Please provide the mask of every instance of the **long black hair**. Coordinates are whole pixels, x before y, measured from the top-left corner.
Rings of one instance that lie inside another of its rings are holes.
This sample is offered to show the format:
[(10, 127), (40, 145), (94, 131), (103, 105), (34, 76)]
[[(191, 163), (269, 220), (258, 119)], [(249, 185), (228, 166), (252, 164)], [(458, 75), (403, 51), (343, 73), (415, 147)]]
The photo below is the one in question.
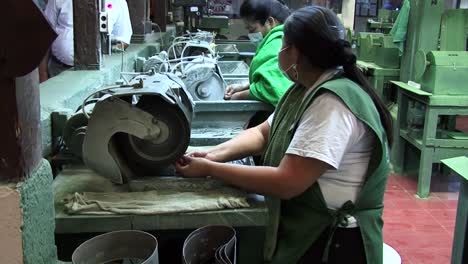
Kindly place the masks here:
[(242, 4), (240, 8), (240, 15), (242, 18), (257, 22), (264, 25), (268, 18), (268, 17), (272, 17), (282, 24), (286, 20), (290, 13), (290, 10), (282, 0), (245, 0)]
[(353, 53), (349, 42), (344, 40), (345, 30), (343, 26), (335, 14), (330, 10), (326, 8), (318, 6), (307, 6), (296, 11), (289, 16), (285, 23), (284, 30), (284, 39), (286, 43), (295, 47), (301, 52), (311, 65), (323, 69), (327, 69), (342, 66), (344, 70), (344, 76), (355, 82), (370, 96), (376, 107), (379, 113), (381, 121), (386, 132), (389, 144), (393, 143), (393, 136), (391, 116), (387, 108), (383, 102), (379, 97), (360, 69), (356, 66), (356, 57)]

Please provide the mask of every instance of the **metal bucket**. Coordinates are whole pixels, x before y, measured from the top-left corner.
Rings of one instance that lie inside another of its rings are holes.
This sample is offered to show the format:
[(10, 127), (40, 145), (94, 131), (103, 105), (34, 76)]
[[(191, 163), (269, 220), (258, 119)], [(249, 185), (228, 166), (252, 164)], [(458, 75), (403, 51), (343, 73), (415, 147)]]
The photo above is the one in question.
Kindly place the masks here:
[(231, 226), (213, 225), (211, 226), (206, 226), (193, 231), (187, 238), (184, 243), (183, 250), (183, 264), (236, 264), (236, 232)]
[(156, 238), (152, 235), (145, 232), (133, 230), (127, 231), (116, 231), (97, 236), (81, 244), (74, 252), (72, 256), (72, 263), (76, 264), (159, 264), (158, 253), (158, 243)]

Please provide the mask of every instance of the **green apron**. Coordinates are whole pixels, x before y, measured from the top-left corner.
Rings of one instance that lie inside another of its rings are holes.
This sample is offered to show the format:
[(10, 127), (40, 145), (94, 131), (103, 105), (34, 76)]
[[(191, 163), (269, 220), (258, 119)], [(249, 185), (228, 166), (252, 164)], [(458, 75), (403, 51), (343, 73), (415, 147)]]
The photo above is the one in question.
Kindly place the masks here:
[(385, 189), (389, 166), (387, 138), (377, 110), (370, 97), (357, 84), (346, 78), (339, 78), (325, 82), (308, 94), (306, 98), (303, 100), (306, 89), (299, 85), (292, 86), (284, 96), (277, 107), (270, 132), (269, 145), (263, 157), (263, 165), (278, 167), (292, 139), (303, 114), (316, 96), (324, 92), (330, 92), (336, 94), (344, 102), (354, 115), (372, 129), (376, 136), (375, 145), (366, 175), (366, 179), (355, 204), (349, 201), (338, 210), (328, 209), (318, 183), (315, 183), (302, 194), (290, 200), (281, 200), (269, 197), (266, 199), (269, 209), (270, 219), (265, 246), (265, 259), (270, 263), (281, 264), (296, 263), (319, 236), (323, 232), (329, 227), (330, 231), (328, 242), (324, 254), (323, 262), (328, 261), (328, 251), (333, 234), (339, 224), (346, 220), (346, 215), (352, 215), (357, 219), (361, 232), (366, 254), (367, 264), (381, 264), (383, 256), (382, 220), (383, 204), (383, 196)]

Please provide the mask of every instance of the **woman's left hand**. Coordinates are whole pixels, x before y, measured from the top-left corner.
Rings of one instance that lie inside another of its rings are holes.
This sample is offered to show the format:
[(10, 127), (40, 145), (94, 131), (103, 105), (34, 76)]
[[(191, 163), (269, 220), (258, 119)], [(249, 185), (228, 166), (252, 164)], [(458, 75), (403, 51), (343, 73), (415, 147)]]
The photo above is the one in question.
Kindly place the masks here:
[(204, 177), (209, 176), (209, 168), (211, 161), (208, 160), (204, 158), (191, 157), (187, 156), (184, 156), (177, 160), (175, 165), (176, 167), (176, 171), (183, 175), (185, 177)]

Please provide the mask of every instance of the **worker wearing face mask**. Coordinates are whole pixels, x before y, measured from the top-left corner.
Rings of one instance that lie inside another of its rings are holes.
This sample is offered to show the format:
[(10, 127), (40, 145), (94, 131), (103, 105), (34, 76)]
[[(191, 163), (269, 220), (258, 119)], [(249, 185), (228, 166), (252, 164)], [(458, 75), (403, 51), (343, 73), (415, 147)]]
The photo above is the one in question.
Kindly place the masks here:
[[(185, 177), (200, 177), (209, 176), (246, 190), (265, 195), (269, 214), (264, 247), (265, 264), (307, 264), (314, 263), (341, 264), (345, 263), (362, 264), (383, 264), (383, 200), (389, 169), (388, 151), (392, 141), (392, 118), (387, 108), (356, 63), (356, 58), (348, 41), (344, 40), (345, 30), (337, 16), (329, 9), (317, 6), (307, 6), (296, 11), (285, 21), (283, 46), (278, 56), (279, 66), (294, 83), (288, 90), (268, 120), (253, 128), (244, 131), (234, 138), (206, 151), (192, 152), (177, 161), (176, 170)], [(262, 153), (260, 166), (237, 165), (224, 162)]]
[(249, 83), (229, 85), (226, 89), (225, 100), (246, 100), (250, 99), (262, 101), (270, 104), (276, 106), (280, 99), (287, 89), (292, 84), (280, 70), (278, 66), (278, 53), (282, 45), (283, 31), (283, 23), (290, 13), (289, 9), (282, 1), (276, 0), (245, 0), (240, 9), (240, 15), (243, 19), (249, 33), (248, 35), (250, 40), (257, 44), (256, 54), (251, 62), (249, 74)]

